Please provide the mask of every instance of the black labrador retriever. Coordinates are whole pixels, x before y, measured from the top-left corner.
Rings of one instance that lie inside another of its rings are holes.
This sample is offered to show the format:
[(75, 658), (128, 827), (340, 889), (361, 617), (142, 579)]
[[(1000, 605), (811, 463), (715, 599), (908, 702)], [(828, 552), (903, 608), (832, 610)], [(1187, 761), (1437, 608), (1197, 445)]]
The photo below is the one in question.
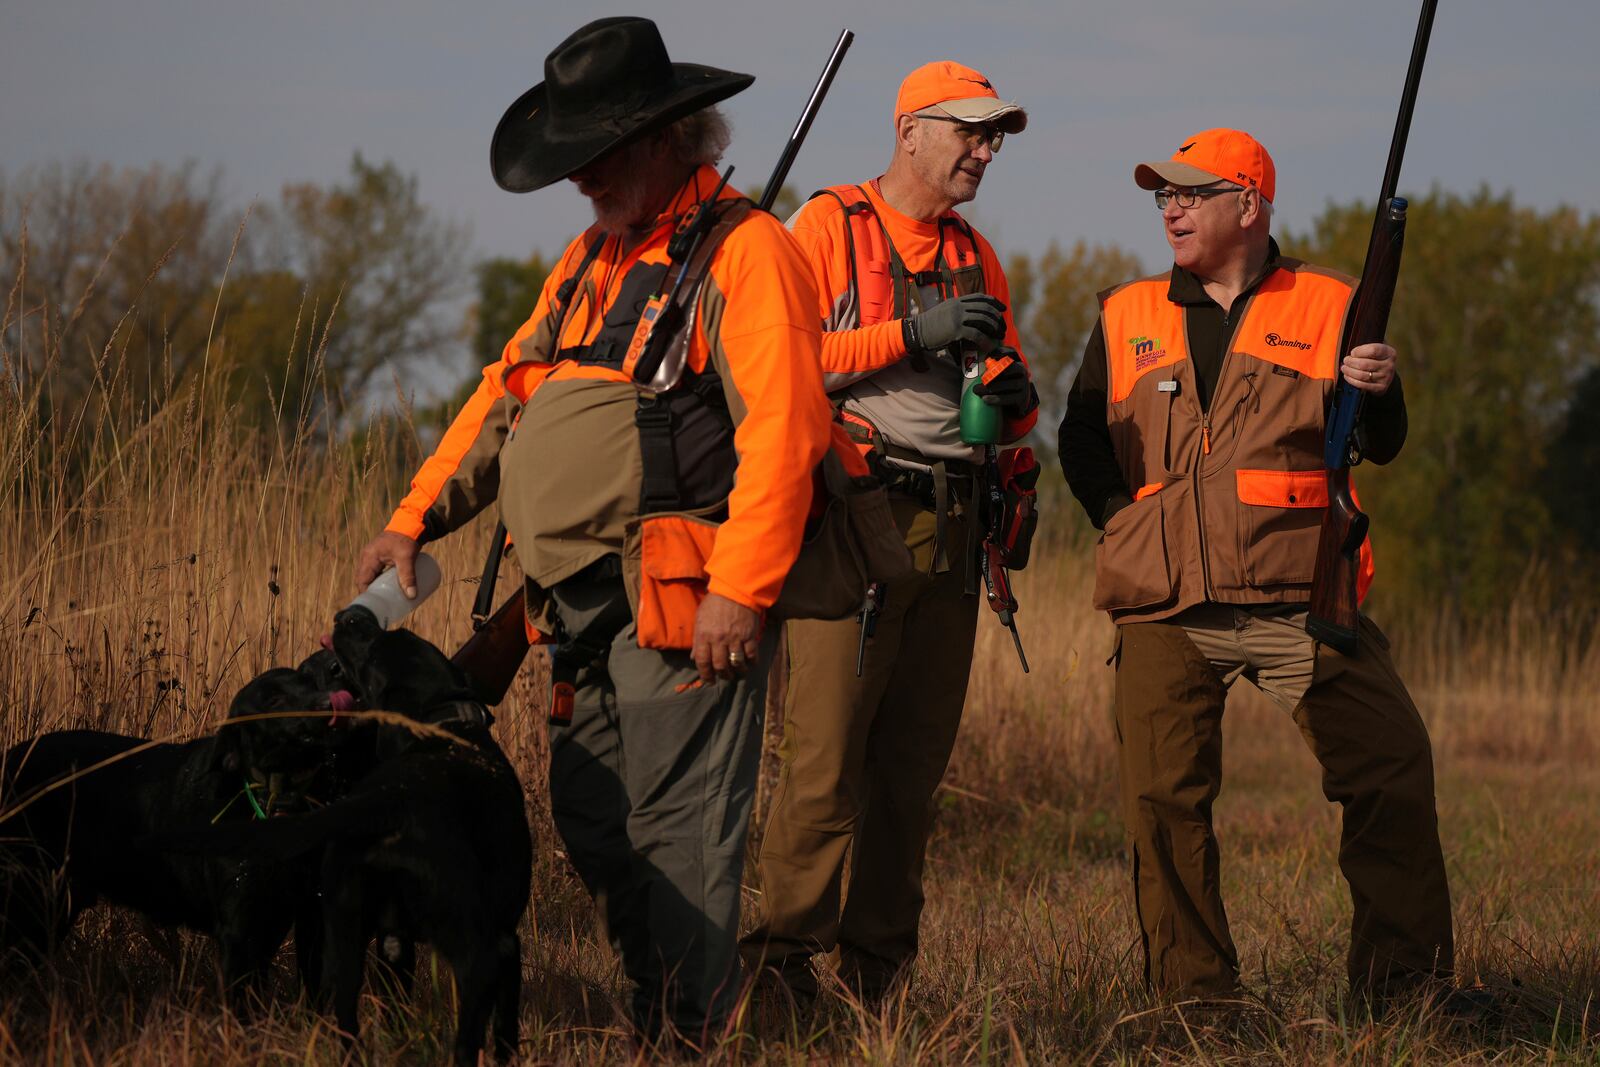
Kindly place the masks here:
[[(0, 758), (0, 955), (11, 949), (35, 964), (66, 937), (80, 914), (99, 899), (134, 909), (159, 925), (188, 927), (214, 937), (230, 1006), (244, 1008), (292, 925), (314, 942), (301, 945), (302, 978), (313, 988), (317, 983), (315, 871), (312, 865), (265, 862), (245, 856), (175, 854), (151, 846), (151, 836), (211, 825), (245, 823), (299, 807), (318, 786), (329, 745), (327, 716), (250, 721), (184, 744), (152, 744), (139, 738), (91, 730), (58, 730), (15, 745)], [(280, 668), (264, 672), (241, 689), (230, 706), (230, 719), (270, 712), (328, 710), (350, 699), (327, 688), (313, 671)], [(250, 762), (256, 753), (272, 754), (279, 765), (263, 771)]]
[(495, 1057), (505, 1059), (515, 1052), (519, 1035), (521, 944), (517, 929), (530, 895), (532, 852), (520, 781), (489, 731), (491, 719), (462, 672), (435, 646), (408, 631), (385, 632), (369, 610), (351, 607), (337, 616), (331, 642), (345, 676), (366, 708), (399, 714), (403, 721), (377, 725), (375, 763), (337, 802), (305, 814), (188, 835), (182, 847), (226, 848), (264, 859), (320, 854), (325, 947), (324, 972), (339, 1025), (352, 1048), (358, 1037), (357, 1009), (367, 946), (378, 933), (431, 943), (455, 975), (457, 1006), (454, 1061), (463, 1066), (476, 1064), (492, 1015)]

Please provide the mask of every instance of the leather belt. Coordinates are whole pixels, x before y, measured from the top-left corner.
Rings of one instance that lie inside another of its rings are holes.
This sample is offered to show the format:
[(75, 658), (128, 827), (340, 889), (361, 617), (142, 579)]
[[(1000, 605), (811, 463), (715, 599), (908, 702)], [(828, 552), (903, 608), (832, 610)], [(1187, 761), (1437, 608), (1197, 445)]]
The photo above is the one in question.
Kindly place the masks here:
[[(940, 505), (937, 481), (933, 473), (880, 466), (878, 472), (880, 479), (888, 489), (911, 498), (926, 508), (935, 509)], [(949, 495), (949, 501), (965, 501), (969, 496), (973, 478), (971, 474), (947, 473), (946, 478), (952, 490)]]

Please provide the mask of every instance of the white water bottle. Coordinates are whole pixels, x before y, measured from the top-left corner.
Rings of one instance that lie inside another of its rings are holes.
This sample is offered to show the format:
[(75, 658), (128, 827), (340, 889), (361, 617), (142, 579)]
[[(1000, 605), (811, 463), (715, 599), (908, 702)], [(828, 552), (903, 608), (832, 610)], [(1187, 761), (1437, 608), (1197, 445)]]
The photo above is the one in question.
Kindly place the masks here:
[(372, 612), (383, 629), (389, 629), (414, 610), (439, 587), (442, 573), (436, 561), (428, 553), (419, 552), (413, 561), (417, 595), (408, 599), (400, 587), (398, 569), (392, 567), (380, 574), (347, 608), (362, 607)]

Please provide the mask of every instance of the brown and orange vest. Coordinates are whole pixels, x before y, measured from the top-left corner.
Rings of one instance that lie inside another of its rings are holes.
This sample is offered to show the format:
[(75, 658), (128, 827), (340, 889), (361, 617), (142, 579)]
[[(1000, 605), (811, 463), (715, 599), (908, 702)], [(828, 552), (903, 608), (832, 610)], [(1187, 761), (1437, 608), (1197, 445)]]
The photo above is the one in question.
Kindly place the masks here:
[[(1245, 300), (1207, 411), (1201, 411), (1185, 330), (1184, 307), (1168, 300), (1169, 274), (1135, 280), (1099, 295), (1107, 364), (1107, 423), (1114, 452), (1135, 501), (1112, 515), (1098, 547), (1095, 604), (1119, 622), (1160, 620), (1204, 601), (1241, 604), (1305, 602), (1308, 598), (1320, 527), (1329, 496), (1322, 456), (1325, 413), (1336, 380), (1341, 336), (1354, 291), (1352, 278), (1286, 258)], [(1369, 545), (1363, 545), (1358, 587), (1363, 597), (1374, 573)]]

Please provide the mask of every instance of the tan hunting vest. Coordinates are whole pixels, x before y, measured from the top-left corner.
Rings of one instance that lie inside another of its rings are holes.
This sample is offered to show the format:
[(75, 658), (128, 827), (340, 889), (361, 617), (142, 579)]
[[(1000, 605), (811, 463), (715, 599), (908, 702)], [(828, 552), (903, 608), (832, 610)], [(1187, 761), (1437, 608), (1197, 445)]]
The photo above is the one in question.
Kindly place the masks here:
[[(1114, 451), (1135, 502), (1112, 515), (1097, 549), (1095, 605), (1120, 622), (1161, 620), (1203, 601), (1249, 604), (1307, 601), (1328, 489), (1322, 460), (1325, 413), (1335, 383), (1343, 325), (1354, 293), (1354, 279), (1285, 258), (1238, 310), (1242, 317), (1225, 354), (1208, 411), (1201, 411), (1185, 330), (1184, 307), (1168, 300), (1169, 274), (1136, 280), (1100, 294), (1107, 366), (1107, 422)], [(1372, 576), (1370, 545), (1363, 545), (1358, 584), (1363, 596)]]

